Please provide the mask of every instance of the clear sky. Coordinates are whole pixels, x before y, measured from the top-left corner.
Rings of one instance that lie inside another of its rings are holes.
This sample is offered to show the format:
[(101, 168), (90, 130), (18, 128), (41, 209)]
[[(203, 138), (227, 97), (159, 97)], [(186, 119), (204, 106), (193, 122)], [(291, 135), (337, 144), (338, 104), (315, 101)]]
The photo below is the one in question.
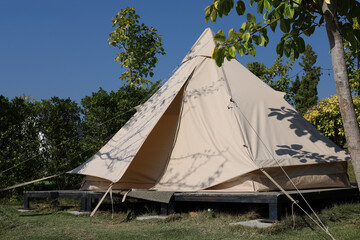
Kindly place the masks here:
[[(32, 1), (24, 0), (13, 1), (9, 0), (0, 0), (0, 94), (10, 98), (24, 95), (33, 97), (37, 100), (50, 98), (54, 96), (71, 99), (80, 102), (82, 98), (96, 91), (101, 87), (107, 91), (116, 90), (123, 84), (118, 78), (122, 70), (114, 60), (116, 49), (107, 45), (108, 34), (113, 30), (110, 20), (120, 9), (128, 6), (135, 7), (141, 19), (146, 25), (155, 27), (162, 36), (165, 50), (168, 55), (159, 57), (159, 62), (155, 71), (154, 80), (167, 79), (173, 70), (181, 61), (205, 28), (210, 27), (215, 32), (222, 28), (226, 34), (231, 27), (240, 28), (243, 19), (237, 16), (234, 10), (230, 16), (218, 20), (216, 24), (204, 22), (204, 9), (213, 0), (183, 0), (179, 1), (167, 0), (108, 0), (104, 1), (94, 0), (36, 0)], [(324, 29), (304, 41), (311, 44), (318, 56), (318, 65), (325, 69), (331, 69), (331, 61), (326, 33)], [(272, 65), (276, 57), (275, 47), (280, 34), (270, 35), (270, 43), (266, 48), (257, 46), (257, 56), (237, 57), (243, 65), (250, 61), (263, 62), (268, 68)], [(335, 93), (335, 89), (332, 71), (324, 70), (318, 87), (319, 99), (325, 98)], [(290, 76), (295, 76), (301, 69), (296, 62)]]

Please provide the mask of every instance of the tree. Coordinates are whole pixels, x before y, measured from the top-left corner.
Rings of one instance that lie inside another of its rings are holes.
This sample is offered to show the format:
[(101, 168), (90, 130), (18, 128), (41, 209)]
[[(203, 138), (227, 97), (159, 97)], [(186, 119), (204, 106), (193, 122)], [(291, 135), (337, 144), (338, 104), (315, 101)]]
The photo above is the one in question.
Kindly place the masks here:
[(128, 69), (120, 75), (120, 79), (136, 85), (150, 84), (151, 82), (145, 78), (153, 76), (153, 70), (158, 60), (156, 56), (157, 54), (166, 55), (162, 46), (161, 35), (158, 34), (156, 29), (152, 27), (149, 27), (139, 22), (139, 14), (138, 16), (133, 8), (128, 7), (120, 10), (112, 19), (113, 26), (115, 30), (109, 34), (108, 43), (113, 46), (117, 47), (120, 51), (115, 59), (116, 62), (120, 62), (121, 67)]
[[(36, 157), (38, 154), (40, 145), (35, 122), (36, 120), (35, 103), (24, 97), (16, 97), (10, 100), (1, 95), (0, 96), (0, 188), (6, 187), (32, 180), (37, 177), (41, 177), (41, 169), (42, 163), (40, 159)], [(17, 190), (15, 193), (21, 194), (21, 190)], [(26, 164), (20, 164), (25, 161), (26, 161)]]
[(308, 44), (301, 58), (303, 60), (298, 64), (304, 69), (304, 74), (301, 79), (301, 81), (297, 78), (296, 82), (293, 86), (293, 90), (295, 94), (294, 99), (294, 104), (298, 112), (303, 116), (309, 108), (317, 103), (318, 99), (317, 94), (317, 85), (320, 80), (321, 72), (321, 67), (314, 67), (316, 62), (317, 56), (310, 45)]
[[(257, 13), (263, 13), (264, 23), (257, 22), (255, 16), (249, 12), (246, 15), (246, 20), (238, 31), (231, 29), (228, 34), (228, 39), (221, 30), (215, 35), (215, 39), (218, 43), (213, 51), (212, 57), (219, 66), (223, 63), (224, 58), (230, 59), (235, 58), (237, 51), (240, 55), (249, 54), (255, 57), (256, 51), (254, 44), (261, 46), (266, 46), (269, 41), (267, 34), (267, 28), (276, 31), (278, 24), (283, 34), (276, 48), (276, 52), (281, 57), (283, 54), (293, 60), (298, 58), (300, 53), (305, 52), (305, 43), (302, 35), (311, 36), (318, 27), (324, 27), (323, 23), (325, 22), (325, 26), (331, 51), (332, 65), (341, 113), (348, 147), (352, 160), (357, 181), (360, 189), (360, 133), (352, 100), (345, 60), (343, 39), (351, 44), (352, 51), (360, 50), (360, 30), (353, 28), (354, 19), (360, 15), (360, 3), (355, 0), (344, 0), (340, 1), (332, 0), (287, 0), (283, 1), (277, 0), (250, 0), (250, 6), (257, 6)], [(211, 20), (216, 22), (217, 17), (227, 16), (230, 11), (234, 8), (234, 0), (214, 0), (213, 3), (205, 8), (205, 21)], [(238, 0), (235, 5), (236, 12), (241, 16), (246, 13), (246, 7), (243, 0)]]
[(255, 75), (262, 80), (264, 80), (266, 73), (267, 75), (268, 69), (264, 64), (265, 63), (255, 62), (248, 62), (246, 65), (247, 69), (253, 73)]
[(106, 91), (100, 88), (98, 92), (94, 92), (91, 96), (87, 96), (81, 100), (82, 108), (83, 120), (81, 128), (83, 136), (83, 148), (89, 150), (87, 153), (89, 157), (103, 145), (129, 120), (136, 111), (134, 108), (146, 100), (155, 92), (159, 85), (158, 81), (149, 88), (138, 88), (132, 85), (124, 85), (117, 91), (106, 92)]
[(293, 63), (289, 61), (284, 64), (282, 58), (277, 58), (272, 66), (268, 69), (263, 63), (255, 62), (250, 62), (246, 65), (249, 70), (258, 77), (275, 90), (280, 91), (286, 93), (285, 98), (290, 104), (293, 104), (293, 94), (291, 84), (292, 82), (288, 74), (293, 65)]
[[(64, 173), (79, 165), (82, 161), (80, 143), (80, 131), (79, 131), (81, 122), (80, 113), (80, 108), (77, 103), (68, 98), (69, 99), (61, 99), (57, 97), (53, 97), (49, 100), (43, 100), (36, 103), (36, 114), (37, 112), (36, 124), (40, 140), (40, 145), (39, 150), (41, 155), (38, 157), (42, 159), (42, 168), (41, 172), (43, 176), (47, 176), (57, 174)], [(79, 182), (79, 178), (68, 175), (66, 176), (60, 176), (52, 180), (58, 189), (63, 189), (67, 187), (73, 187)]]

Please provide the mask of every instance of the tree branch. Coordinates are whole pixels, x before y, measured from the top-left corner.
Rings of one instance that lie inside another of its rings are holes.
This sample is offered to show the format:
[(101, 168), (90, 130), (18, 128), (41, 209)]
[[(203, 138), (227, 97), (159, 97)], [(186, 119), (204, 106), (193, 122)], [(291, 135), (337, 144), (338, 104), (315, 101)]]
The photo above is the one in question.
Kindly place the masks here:
[(280, 17), (276, 19), (275, 19), (271, 22), (262, 27), (259, 28), (250, 33), (251, 34), (253, 34), (260, 31), (261, 30), (267, 27), (273, 23), (278, 21), (282, 18)]

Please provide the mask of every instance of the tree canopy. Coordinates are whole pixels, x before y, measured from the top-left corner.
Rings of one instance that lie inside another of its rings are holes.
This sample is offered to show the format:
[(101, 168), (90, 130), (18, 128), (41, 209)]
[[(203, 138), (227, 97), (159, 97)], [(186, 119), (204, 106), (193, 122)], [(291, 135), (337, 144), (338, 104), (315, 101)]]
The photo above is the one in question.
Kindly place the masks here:
[(313, 105), (317, 104), (318, 98), (317, 85), (320, 80), (321, 72), (321, 68), (314, 66), (317, 60), (317, 56), (310, 45), (307, 45), (305, 50), (301, 57), (302, 61), (298, 64), (303, 68), (304, 73), (301, 78), (301, 81), (298, 77), (295, 81), (293, 85), (294, 99), (294, 104), (298, 112), (303, 116), (307, 110)]
[(121, 9), (111, 20), (115, 29), (114, 31), (110, 33), (108, 39), (109, 45), (113, 46), (119, 49), (120, 51), (115, 58), (115, 61), (120, 63), (120, 66), (127, 69), (126, 71), (121, 74), (119, 78), (135, 85), (151, 84), (151, 82), (145, 78), (154, 76), (153, 69), (158, 61), (157, 54), (165, 55), (165, 52), (162, 46), (161, 34), (160, 36), (155, 28), (146, 26), (144, 23), (140, 23), (139, 20), (140, 16), (137, 15), (134, 8), (126, 7), (128, 8)]
[(255, 62), (249, 62), (246, 66), (248, 69), (263, 81), (275, 90), (280, 91), (285, 93), (285, 99), (290, 103), (288, 104), (293, 104), (293, 95), (294, 95), (292, 87), (292, 82), (289, 75), (289, 70), (291, 70), (293, 63), (289, 61), (285, 63), (281, 58), (277, 58), (272, 66), (268, 69), (263, 63)]
[[(323, 26), (324, 22), (324, 15), (322, 11), (322, 1), (304, 0), (288, 0), (284, 1), (278, 0), (249, 0), (250, 7), (256, 7), (256, 12), (263, 15), (263, 21), (259, 22), (253, 14), (247, 11), (247, 7), (243, 0), (239, 0), (234, 3), (234, 0), (214, 0), (213, 3), (205, 8), (205, 18), (206, 22), (210, 20), (216, 23), (217, 17), (221, 18), (228, 15), (231, 10), (235, 7), (236, 12), (240, 16), (246, 15), (246, 19), (238, 30), (234, 28), (230, 29), (227, 38), (222, 29), (215, 35), (215, 39), (218, 43), (217, 47), (214, 49), (212, 57), (216, 60), (216, 63), (220, 66), (225, 58), (230, 59), (235, 58), (237, 53), (242, 56), (246, 54), (256, 56), (256, 49), (254, 45), (265, 46), (269, 43), (268, 29), (274, 32), (280, 29), (282, 36), (276, 47), (276, 51), (279, 57), (284, 55), (292, 60), (297, 59), (301, 53), (305, 52), (305, 45), (304, 36), (310, 36), (314, 33), (316, 28)], [(360, 29), (353, 29), (354, 19), (360, 15), (360, 4), (355, 0), (336, 1), (337, 10), (336, 14), (339, 21), (339, 26), (343, 33), (343, 37), (350, 45), (352, 49), (356, 50), (360, 48)]]
[(142, 103), (154, 93), (158, 87), (158, 82), (153, 84), (151, 88), (137, 88), (132, 85), (123, 85), (119, 90), (107, 92), (101, 88), (96, 92), (94, 92), (89, 96), (84, 97), (81, 102), (83, 118), (81, 128), (84, 142), (83, 143), (86, 149), (90, 148), (89, 157), (103, 145), (127, 122), (136, 111), (134, 108), (135, 107)]

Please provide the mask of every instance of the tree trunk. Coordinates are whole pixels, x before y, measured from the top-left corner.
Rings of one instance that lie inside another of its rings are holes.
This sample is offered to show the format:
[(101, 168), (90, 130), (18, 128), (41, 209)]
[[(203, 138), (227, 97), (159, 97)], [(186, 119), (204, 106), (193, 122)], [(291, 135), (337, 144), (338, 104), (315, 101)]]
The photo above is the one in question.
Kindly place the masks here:
[(341, 34), (336, 15), (336, 0), (332, 0), (330, 5), (323, 1), (322, 2), (322, 10), (325, 20), (327, 33), (330, 45), (333, 71), (335, 80), (340, 109), (344, 127), (346, 141), (347, 143), (355, 173), (355, 174), (359, 189), (360, 189), (360, 134), (358, 122), (356, 117), (349, 84), (345, 60), (345, 53)]

